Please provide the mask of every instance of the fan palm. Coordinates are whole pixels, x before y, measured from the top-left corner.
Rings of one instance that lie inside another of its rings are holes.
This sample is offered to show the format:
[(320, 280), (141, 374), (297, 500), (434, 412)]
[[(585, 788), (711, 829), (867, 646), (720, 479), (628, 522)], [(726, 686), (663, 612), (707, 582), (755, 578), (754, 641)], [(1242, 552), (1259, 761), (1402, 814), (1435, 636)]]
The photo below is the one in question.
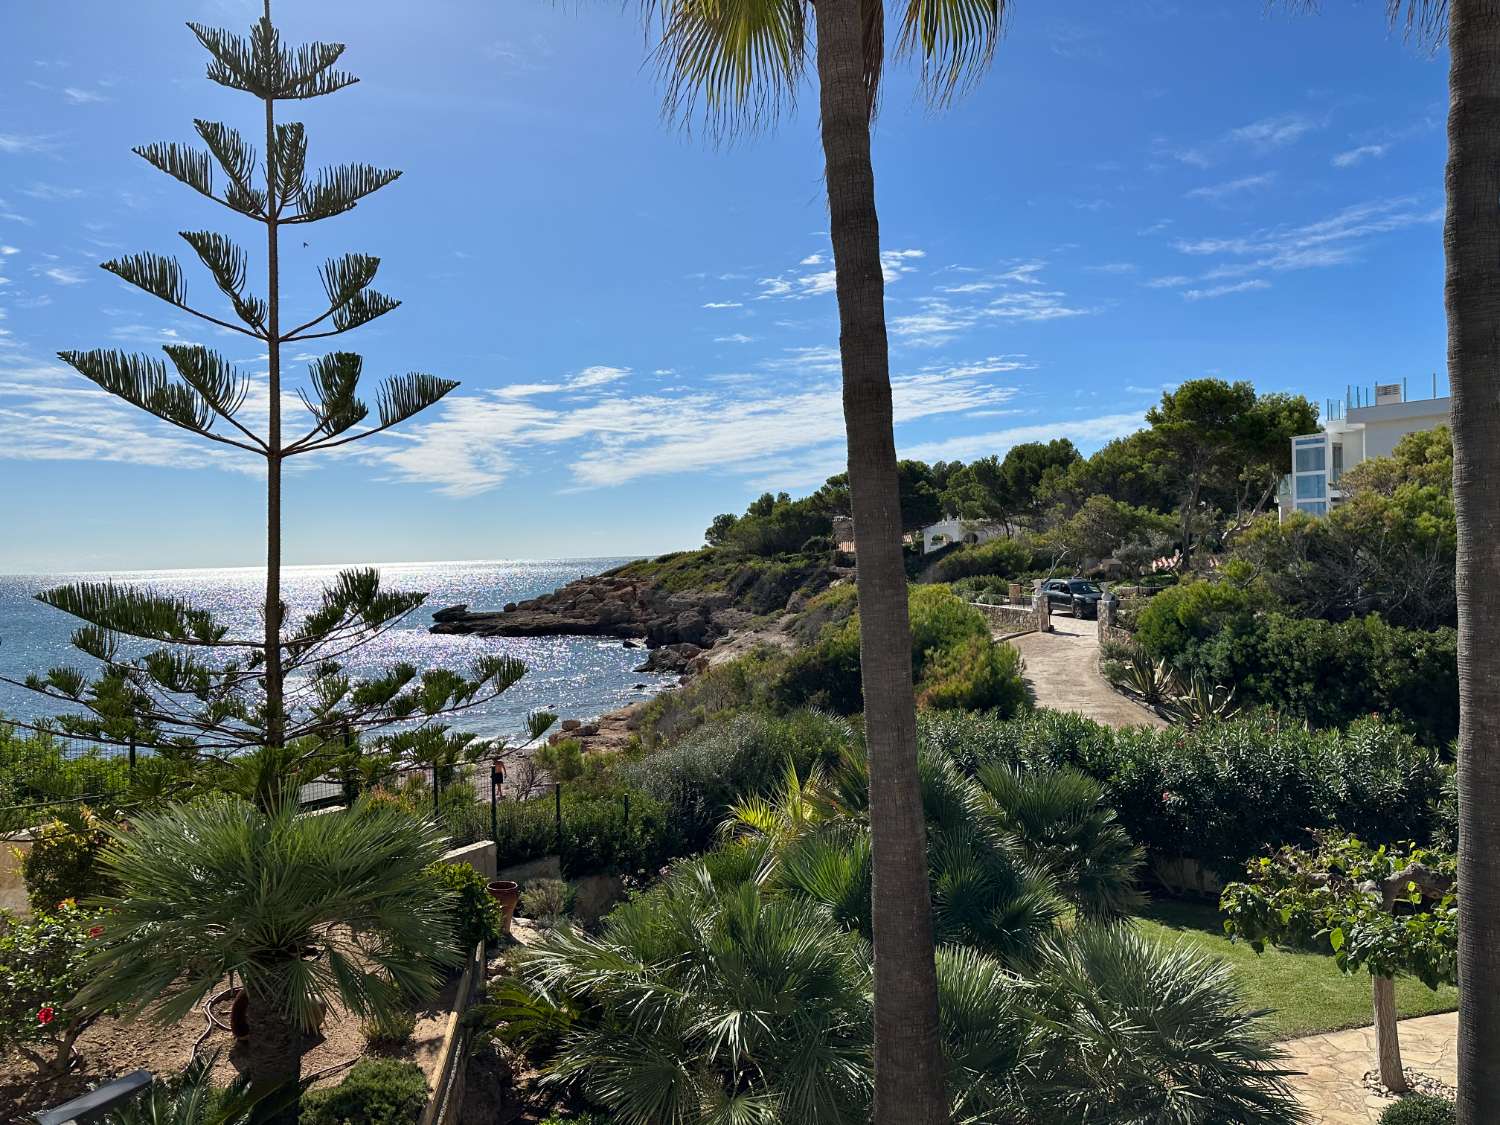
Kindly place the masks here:
[(1277, 1067), (1280, 1049), (1266, 1041), (1256, 1022), (1266, 1013), (1242, 1009), (1230, 965), (1187, 949), (1157, 946), (1128, 926), (1086, 927), (1049, 949), (1032, 1002), (1036, 1017), (1032, 1060), (1038, 1088), (1028, 1104), (1039, 1120), (1154, 1125), (1292, 1125), (1309, 1120), (1284, 1081), (1289, 1072)]
[[(503, 1019), (507, 1036), (528, 1046), (550, 1081), (569, 1084), (623, 1125), (702, 1125), (737, 1122), (795, 1125), (868, 1120), (872, 1092), (869, 946), (818, 904), (753, 881), (759, 842), (737, 842), (675, 870), (657, 888), (611, 913), (597, 938), (563, 929), (522, 953), (516, 977), (492, 990), (491, 1016)], [(1255, 1033), (1256, 1014), (1243, 1011), (1225, 965), (1147, 943), (1126, 926), (1046, 942), (1044, 956), (1025, 976), (972, 946), (944, 945), (936, 955), (942, 1053), (953, 1121), (983, 1125), (1049, 1125), (1061, 1121), (1203, 1125), (1231, 1121), (1252, 1125), (1303, 1120), (1274, 1065), (1278, 1052)], [(811, 834), (789, 845), (793, 852), (817, 838)]]
[[(916, 727), (900, 503), (870, 128), (887, 49), (882, 0), (642, 0), (646, 11), (660, 22), (659, 58), (669, 110), (686, 118), (701, 113), (718, 130), (769, 123), (795, 99), (815, 39), (820, 118), (839, 319), (849, 484), (858, 560), (861, 675), (871, 770), (872, 843), (877, 904), (875, 926), (876, 1122), (927, 1125), (948, 1117), (938, 1044), (935, 968), (926, 876), (926, 850), (916, 768)], [(906, 0), (900, 11), (899, 51), (916, 58), (934, 100), (945, 101), (986, 66), (1001, 35), (1006, 0)]]
[(248, 1080), (242, 1075), (223, 1090), (212, 1083), (212, 1072), (218, 1056), (214, 1051), (197, 1057), (178, 1075), (155, 1085), (139, 1099), (110, 1113), (105, 1119), (105, 1125), (249, 1125), (257, 1108), (280, 1100), (283, 1094), (273, 1093), (269, 1099), (258, 1095), (251, 1088)]
[(115, 831), (99, 861), (118, 889), (98, 902), (111, 912), (104, 939), (91, 959), (92, 980), (80, 998), (83, 1003), (120, 1007), (128, 1016), (145, 1012), (167, 1023), (182, 1018), (233, 973), (248, 1000), (248, 1016), (255, 1034), (289, 1041), (288, 1051), (254, 1051), (246, 1070), (263, 1087), (296, 1082), (300, 1065), (299, 1039), (335, 1001), (360, 1017), (387, 1018), (413, 999), (434, 992), (456, 951), (449, 905), (422, 869), (441, 857), (445, 844), (433, 826), (399, 809), (362, 800), (346, 811), (299, 817), (294, 802), (276, 802), (267, 810), (237, 798), (223, 797), (139, 815), (127, 831)]
[(1102, 788), (1094, 779), (1072, 768), (1022, 771), (1004, 763), (994, 762), (981, 766), (974, 777), (974, 814), (989, 819), (1018, 840), (1024, 852), (1054, 876), (1065, 896), (1084, 914), (1099, 919), (1120, 917), (1131, 912), (1144, 900), (1136, 885), (1136, 874), (1145, 857), (1117, 820), (1116, 812), (1104, 802)]

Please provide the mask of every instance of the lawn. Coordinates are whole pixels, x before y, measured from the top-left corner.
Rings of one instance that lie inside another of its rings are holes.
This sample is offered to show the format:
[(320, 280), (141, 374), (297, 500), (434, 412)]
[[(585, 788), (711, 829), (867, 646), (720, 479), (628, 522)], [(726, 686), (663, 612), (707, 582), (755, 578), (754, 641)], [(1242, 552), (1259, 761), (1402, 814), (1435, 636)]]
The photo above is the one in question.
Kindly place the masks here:
[[(1223, 932), (1221, 915), (1213, 904), (1157, 898), (1142, 911), (1139, 923), (1145, 935), (1167, 941), (1179, 941), (1232, 962), (1248, 1004), (1276, 1009), (1266, 1020), (1272, 1039), (1283, 1039), (1371, 1023), (1371, 981), (1366, 973), (1347, 975), (1340, 973), (1330, 955), (1270, 949), (1258, 956), (1247, 944), (1230, 942)], [(1457, 990), (1449, 985), (1433, 991), (1417, 980), (1401, 978), (1396, 983), (1398, 1010), (1403, 1018), (1457, 1009)]]

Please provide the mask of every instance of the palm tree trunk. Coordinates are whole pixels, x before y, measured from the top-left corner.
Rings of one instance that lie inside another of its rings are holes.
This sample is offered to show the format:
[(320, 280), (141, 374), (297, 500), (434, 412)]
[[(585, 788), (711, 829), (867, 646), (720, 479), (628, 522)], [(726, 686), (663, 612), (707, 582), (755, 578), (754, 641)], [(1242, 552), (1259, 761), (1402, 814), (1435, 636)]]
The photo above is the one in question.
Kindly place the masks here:
[(1383, 1086), (1395, 1093), (1404, 1093), (1407, 1088), (1400, 1051), (1394, 981), (1391, 977), (1372, 975), (1373, 1013), (1376, 1038), (1377, 1071)]
[(1444, 242), (1457, 542), (1458, 651), (1460, 722), (1458, 753), (1459, 813), (1459, 944), (1458, 1119), (1461, 1125), (1500, 1122), (1500, 845), (1500, 551), (1500, 268), (1500, 0), (1452, 0), (1450, 11), (1450, 101)]
[(862, 674), (870, 774), (870, 812), (873, 853), (876, 1125), (932, 1125), (949, 1120), (940, 1042), (924, 822), (916, 760), (916, 736), (906, 578), (901, 543), (901, 522), (877, 215), (870, 147), (870, 104), (867, 86), (860, 0), (815, 0), (821, 126), (838, 299), (849, 478), (856, 543)]
[(252, 1030), (245, 1070), (254, 1090), (268, 1093), (266, 1099), (258, 1104), (252, 1118), (253, 1125), (298, 1125), (300, 1106), (302, 1031), (297, 1022), (273, 1010), (263, 1008), (251, 1010)]

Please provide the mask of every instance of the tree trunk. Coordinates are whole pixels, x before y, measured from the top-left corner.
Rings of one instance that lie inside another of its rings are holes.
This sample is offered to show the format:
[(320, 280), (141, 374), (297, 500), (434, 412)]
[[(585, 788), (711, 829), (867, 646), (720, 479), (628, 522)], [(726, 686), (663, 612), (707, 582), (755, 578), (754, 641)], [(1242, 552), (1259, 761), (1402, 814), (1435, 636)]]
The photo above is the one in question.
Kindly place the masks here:
[[(279, 338), (279, 282), (278, 181), (275, 152), (274, 99), (265, 99), (267, 196), (266, 209), (268, 290), (267, 294), (268, 376), (269, 409), (266, 442), (268, 447), (266, 569), (264, 620), (266, 723), (266, 745), (279, 748), (284, 740), (283, 711), (283, 673), (280, 643), (281, 610), (280, 583), (281, 553), (281, 342)], [(265, 20), (270, 21), (270, 0), (264, 0)]]
[(1444, 241), (1457, 544), (1458, 656), (1460, 723), (1458, 750), (1459, 820), (1459, 940), (1458, 1119), (1461, 1125), (1487, 1125), (1500, 1120), (1500, 860), (1500, 550), (1500, 267), (1500, 0), (1453, 0), (1450, 9), (1450, 100)]
[(869, 762), (873, 873), (875, 1125), (932, 1125), (949, 1120), (940, 1042), (924, 821), (916, 759), (916, 736), (906, 578), (901, 545), (901, 524), (878, 229), (870, 148), (869, 97), (865, 74), (860, 0), (815, 0), (821, 127), (838, 298), (849, 477), (856, 543), (862, 677)]
[(261, 1007), (251, 1007), (251, 1035), (246, 1045), (245, 1073), (251, 1082), (253, 1091), (267, 1093), (265, 1099), (257, 1104), (251, 1125), (299, 1125), (302, 1032), (295, 1021)]
[(1381, 1081), (1386, 1088), (1395, 1093), (1404, 1093), (1407, 1089), (1400, 1052), (1394, 986), (1394, 981), (1391, 977), (1372, 976), (1374, 1021), (1376, 1040), (1377, 1070)]

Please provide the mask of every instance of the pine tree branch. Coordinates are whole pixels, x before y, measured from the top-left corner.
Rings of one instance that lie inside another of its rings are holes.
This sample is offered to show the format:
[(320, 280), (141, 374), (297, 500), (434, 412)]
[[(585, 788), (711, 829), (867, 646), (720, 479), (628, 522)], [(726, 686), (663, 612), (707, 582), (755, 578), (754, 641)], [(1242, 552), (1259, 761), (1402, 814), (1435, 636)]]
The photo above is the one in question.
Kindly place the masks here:
[(344, 45), (314, 41), (291, 48), (282, 44), (279, 33), (267, 18), (262, 18), (253, 25), (248, 39), (225, 30), (190, 22), (188, 26), (213, 58), (207, 69), (207, 77), (215, 83), (249, 93), (262, 100), (293, 100), (322, 96), (358, 82), (353, 75), (332, 68), (344, 51)]
[(59, 358), (106, 391), (165, 421), (210, 440), (259, 454), (263, 449), (213, 432), (208, 428), (216, 414), (206, 400), (189, 385), (168, 380), (162, 362), (113, 350), (96, 349), (88, 352), (59, 352)]
[(148, 252), (142, 252), (125, 258), (115, 259), (101, 264), (101, 268), (172, 306), (217, 326), (260, 340), (268, 339), (265, 334), (221, 319), (186, 304), (186, 289), (180, 265), (174, 259)]
[(402, 173), (398, 170), (377, 168), (367, 164), (353, 163), (323, 168), (299, 197), (299, 214), (283, 219), (287, 224), (315, 222), (353, 209), (362, 199), (395, 181)]
[(373, 436), (397, 425), (430, 406), (460, 385), (457, 381), (447, 380), (423, 373), (409, 373), (408, 375), (391, 377), (383, 385), (379, 394), (379, 413), (381, 420), (379, 425), (344, 437), (305, 444), (306, 437), (286, 450), (287, 455), (326, 450)]
[(238, 317), (264, 337), (267, 308), (265, 301), (253, 296), (246, 296), (244, 291), (248, 260), (245, 251), (225, 236), (209, 231), (181, 231), (180, 236), (192, 246), (200, 260), (213, 276), (219, 289), (232, 302)]
[(268, 209), (265, 193), (254, 187), (252, 180), (256, 163), (256, 150), (239, 132), (221, 123), (195, 119), (195, 128), (229, 178), (230, 186), (222, 202), (225, 206), (244, 214), (264, 221)]

